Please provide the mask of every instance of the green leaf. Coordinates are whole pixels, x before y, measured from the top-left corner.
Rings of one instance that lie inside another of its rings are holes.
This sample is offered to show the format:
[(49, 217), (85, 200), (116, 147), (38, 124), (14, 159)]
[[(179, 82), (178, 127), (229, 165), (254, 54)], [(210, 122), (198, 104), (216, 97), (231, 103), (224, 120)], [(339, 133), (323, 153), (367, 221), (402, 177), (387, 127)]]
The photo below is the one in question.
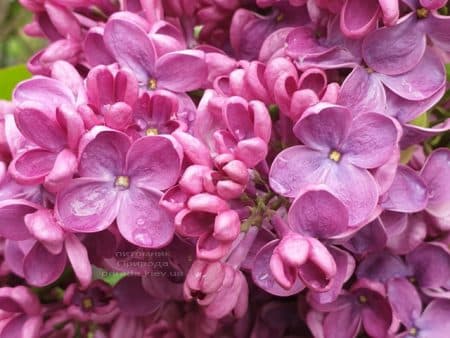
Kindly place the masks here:
[(25, 65), (18, 65), (11, 67), (0, 69), (0, 99), (10, 100), (14, 89), (17, 84), (22, 81), (31, 77), (31, 75), (28, 71)]
[(100, 279), (112, 286), (114, 286), (122, 279), (127, 276), (127, 273), (119, 272), (110, 272), (96, 266), (93, 266), (93, 279)]
[(448, 64), (446, 64), (445, 67), (446, 67), (447, 81), (449, 81), (450, 83), (450, 63)]
[(412, 124), (421, 127), (428, 127), (428, 116), (427, 112), (426, 112), (422, 114), (415, 119), (410, 122)]

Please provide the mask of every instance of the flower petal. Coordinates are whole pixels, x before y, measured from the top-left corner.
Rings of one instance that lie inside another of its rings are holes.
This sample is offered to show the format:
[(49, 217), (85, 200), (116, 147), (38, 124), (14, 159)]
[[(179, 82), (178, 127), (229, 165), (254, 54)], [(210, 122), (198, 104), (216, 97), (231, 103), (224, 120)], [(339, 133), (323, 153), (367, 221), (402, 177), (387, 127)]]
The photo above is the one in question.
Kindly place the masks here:
[(281, 195), (288, 197), (296, 197), (307, 183), (320, 183), (321, 179), (328, 169), (327, 159), (325, 155), (317, 151), (308, 148), (304, 146), (293, 146), (282, 151), (275, 159), (271, 167), (269, 175), (269, 180), (271, 188)]
[(40, 109), (36, 108), (34, 103), (28, 101), (19, 106), (15, 111), (15, 118), (16, 124), (21, 133), (30, 141), (43, 148), (48, 150), (55, 151), (61, 150), (64, 146), (66, 142), (65, 136), (63, 130), (56, 121), (56, 119), (52, 119), (48, 114)]
[(375, 29), (380, 11), (378, 0), (371, 0), (363, 2), (356, 0), (347, 0), (343, 5), (340, 18), (340, 27), (342, 31), (346, 36), (354, 38), (360, 38), (367, 34), (371, 30)]
[(369, 34), (364, 40), (362, 46), (363, 57), (368, 66), (379, 73), (389, 75), (398, 75), (410, 71), (416, 67), (424, 54), (426, 46), (426, 37), (422, 30), (415, 28), (416, 20), (412, 12), (408, 19), (392, 27), (384, 27)]
[(408, 213), (421, 211), (427, 206), (428, 198), (428, 194), (427, 187), (424, 182), (415, 171), (408, 167), (402, 165), (398, 167), (394, 181), (389, 190), (386, 194), (382, 196), (381, 202), (381, 206), (385, 209), (393, 211)]
[(442, 299), (437, 299), (432, 301), (425, 309), (422, 315), (416, 322), (418, 329), (419, 334), (425, 337), (441, 338), (445, 338), (448, 336), (448, 332), (450, 332), (450, 321), (448, 321), (448, 317), (450, 312), (450, 301)]
[(438, 148), (428, 158), (423, 167), (420, 175), (427, 185), (429, 197), (426, 210), (437, 217), (445, 217), (450, 214), (450, 180), (447, 178), (450, 177), (450, 150), (445, 148)]
[(397, 141), (398, 133), (396, 126), (392, 120), (384, 115), (373, 113), (367, 113), (358, 116), (354, 119), (348, 136), (342, 149), (345, 157), (350, 163), (362, 168), (374, 168), (379, 167), (388, 161), (394, 154)]
[(13, 95), (13, 100), (16, 105), (19, 105), (27, 101), (39, 103), (42, 106), (47, 108), (49, 112), (55, 114), (56, 108), (63, 104), (73, 105), (75, 103), (75, 99), (71, 91), (68, 87), (64, 86), (62, 82), (46, 77), (38, 76), (22, 82), (15, 88)]
[(25, 216), (33, 213), (41, 207), (33, 203), (29, 202), (25, 200), (5, 200), (0, 202), (0, 236), (16, 241), (19, 241), (31, 238), (31, 234), (25, 224), (24, 219)]
[(94, 128), (83, 137), (80, 146), (80, 153), (79, 172), (80, 176), (102, 179), (112, 180), (116, 177), (125, 174), (125, 161), (128, 150), (130, 146), (130, 140), (126, 134), (112, 130), (102, 130), (99, 132)]
[(255, 257), (253, 266), (252, 271), (252, 276), (253, 280), (257, 286), (269, 293), (278, 296), (286, 297), (292, 295), (296, 294), (305, 288), (304, 286), (297, 277), (295, 284), (294, 284), (291, 289), (287, 290), (280, 286), (276, 281), (269, 267), (270, 265), (270, 260), (272, 256), (273, 252), (279, 241), (280, 240), (275, 240), (268, 243), (261, 248)]
[(83, 245), (75, 234), (70, 233), (66, 235), (65, 245), (67, 256), (73, 268), (75, 274), (83, 287), (87, 287), (92, 280), (92, 267), (89, 260), (88, 253), (85, 246)]
[(197, 89), (203, 85), (207, 78), (207, 66), (203, 52), (194, 50), (183, 50), (185, 51), (180, 51), (168, 53), (159, 58), (156, 64), (156, 71), (155, 76), (158, 88), (162, 88), (177, 92), (185, 92)]
[(113, 182), (103, 181), (87, 178), (80, 178), (74, 180), (63, 190), (57, 195), (55, 207), (55, 215), (65, 229), (75, 232), (97, 232), (105, 229), (113, 222), (117, 215), (119, 206), (118, 192), (114, 189)]
[(439, 57), (431, 50), (427, 50), (417, 65), (408, 72), (397, 75), (390, 76), (386, 75), (378, 74), (382, 82), (391, 90), (396, 94), (405, 99), (417, 101), (430, 98), (444, 86), (446, 82), (446, 74), (444, 66)]
[(331, 192), (347, 207), (349, 214), (349, 226), (355, 226), (367, 220), (375, 209), (378, 201), (378, 188), (376, 182), (367, 170), (360, 169), (352, 165), (346, 165), (342, 163), (333, 166), (323, 183), (329, 186)]
[(149, 78), (153, 76), (155, 70), (156, 54), (155, 48), (151, 40), (143, 29), (131, 21), (128, 21), (121, 18), (114, 18), (109, 20), (105, 27), (104, 36), (105, 45), (121, 66), (128, 67), (133, 71), (140, 82), (146, 86)]
[(341, 145), (347, 136), (351, 125), (351, 112), (346, 108), (339, 106), (334, 106), (330, 105), (325, 107), (317, 112), (306, 113), (295, 125), (293, 129), (295, 135), (307, 146), (314, 149), (327, 152), (339, 149)]
[(156, 190), (133, 187), (124, 194), (117, 218), (117, 222), (119, 230), (123, 237), (130, 242), (140, 247), (157, 248), (167, 245), (172, 240), (175, 230), (174, 222), (172, 217), (166, 209), (159, 205), (159, 201), (163, 193)]
[[(290, 207), (288, 216), (289, 224), (292, 230), (302, 235), (320, 238), (327, 238), (342, 233), (347, 229), (348, 223), (348, 213), (347, 209), (343, 203), (329, 191), (321, 188), (317, 188), (306, 191), (296, 198)], [(328, 207), (323, 208), (324, 204)]]
[(364, 67), (357, 66), (345, 80), (340, 89), (337, 104), (344, 106), (351, 110), (354, 117), (361, 113), (374, 112), (383, 113), (386, 105), (386, 96), (384, 87), (380, 80), (376, 76), (372, 76)]
[(53, 169), (58, 154), (41, 149), (32, 149), (27, 151), (26, 151), (14, 158), (9, 167), (9, 171), (15, 180), (22, 184), (32, 185), (36, 184), (43, 183), (45, 178)]
[(404, 278), (397, 278), (388, 282), (387, 287), (387, 293), (389, 301), (393, 309), (395, 315), (406, 328), (411, 328), (416, 320), (420, 315), (422, 311), (422, 303), (416, 288), (408, 281)]
[(180, 173), (182, 158), (179, 146), (174, 139), (164, 136), (148, 136), (141, 138), (134, 142), (130, 148), (126, 158), (127, 168), (127, 174), (132, 178), (130, 184), (149, 189), (153, 189), (164, 190), (174, 185)]
[(337, 311), (328, 313), (324, 321), (324, 338), (352, 338), (356, 336), (360, 329), (361, 323), (361, 317), (359, 313), (358, 314), (358, 309), (349, 304), (349, 305)]
[(65, 251), (61, 251), (58, 255), (53, 255), (43, 247), (38, 241), (24, 259), (24, 267), (23, 265), (25, 279), (32, 285), (42, 287), (50, 284), (57, 280), (63, 273), (66, 263), (67, 257)]

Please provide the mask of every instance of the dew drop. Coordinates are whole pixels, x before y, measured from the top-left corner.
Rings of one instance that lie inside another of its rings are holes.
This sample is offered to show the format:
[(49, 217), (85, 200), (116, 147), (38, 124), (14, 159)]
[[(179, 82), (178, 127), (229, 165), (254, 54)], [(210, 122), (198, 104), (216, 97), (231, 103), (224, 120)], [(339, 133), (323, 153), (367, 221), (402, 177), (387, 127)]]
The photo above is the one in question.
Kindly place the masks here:
[(145, 223), (145, 219), (143, 218), (139, 218), (136, 220), (136, 224), (139, 226), (143, 226)]
[(145, 230), (139, 229), (134, 231), (132, 236), (135, 242), (135, 243), (140, 244), (144, 246), (151, 246), (153, 242), (153, 241), (149, 232)]

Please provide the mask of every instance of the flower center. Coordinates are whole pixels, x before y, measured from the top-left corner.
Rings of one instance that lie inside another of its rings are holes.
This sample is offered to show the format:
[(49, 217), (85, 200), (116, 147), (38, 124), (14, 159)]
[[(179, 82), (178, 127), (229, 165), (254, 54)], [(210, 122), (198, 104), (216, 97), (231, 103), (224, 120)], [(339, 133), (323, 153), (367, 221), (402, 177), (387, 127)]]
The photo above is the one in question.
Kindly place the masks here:
[(151, 78), (148, 82), (148, 89), (153, 90), (155, 90), (157, 87), (157, 80), (153, 78)]
[(148, 136), (155, 136), (159, 134), (159, 133), (157, 128), (148, 128), (145, 133), (147, 137)]
[(339, 151), (335, 150), (332, 150), (329, 154), (329, 159), (334, 160), (332, 161), (339, 162), (340, 160), (342, 155)]
[(281, 13), (276, 17), (276, 21), (278, 22), (282, 22), (283, 21), (285, 17), (283, 13)]
[(408, 333), (412, 336), (417, 336), (418, 331), (417, 328), (413, 327), (409, 330), (409, 331)]
[(93, 308), (93, 302), (92, 298), (88, 297), (87, 297), (82, 300), (82, 306), (84, 310), (89, 310)]
[(360, 295), (358, 299), (361, 304), (364, 304), (368, 302), (366, 301), (368, 301), (366, 296), (362, 295)]
[(129, 177), (127, 176), (117, 176), (115, 180), (115, 186), (121, 188), (125, 189), (129, 188), (130, 182)]
[(372, 68), (368, 67), (367, 66), (367, 70), (366, 68), (368, 74), (372, 74), (374, 71)]
[(427, 18), (428, 14), (429, 14), (429, 10), (425, 8), (420, 8), (416, 10), (416, 15), (418, 19), (422, 19)]

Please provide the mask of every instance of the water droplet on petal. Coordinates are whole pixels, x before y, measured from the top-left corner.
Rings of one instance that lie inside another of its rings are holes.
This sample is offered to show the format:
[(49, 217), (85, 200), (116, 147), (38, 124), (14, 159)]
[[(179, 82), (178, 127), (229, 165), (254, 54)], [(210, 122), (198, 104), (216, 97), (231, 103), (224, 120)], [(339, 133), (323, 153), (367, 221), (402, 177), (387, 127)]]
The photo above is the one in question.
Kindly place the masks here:
[(139, 226), (143, 226), (145, 223), (145, 219), (143, 218), (139, 218), (136, 220), (136, 224)]
[(153, 242), (153, 241), (149, 232), (145, 230), (140, 229), (133, 231), (133, 236), (132, 234), (135, 243), (145, 246), (151, 246)]

